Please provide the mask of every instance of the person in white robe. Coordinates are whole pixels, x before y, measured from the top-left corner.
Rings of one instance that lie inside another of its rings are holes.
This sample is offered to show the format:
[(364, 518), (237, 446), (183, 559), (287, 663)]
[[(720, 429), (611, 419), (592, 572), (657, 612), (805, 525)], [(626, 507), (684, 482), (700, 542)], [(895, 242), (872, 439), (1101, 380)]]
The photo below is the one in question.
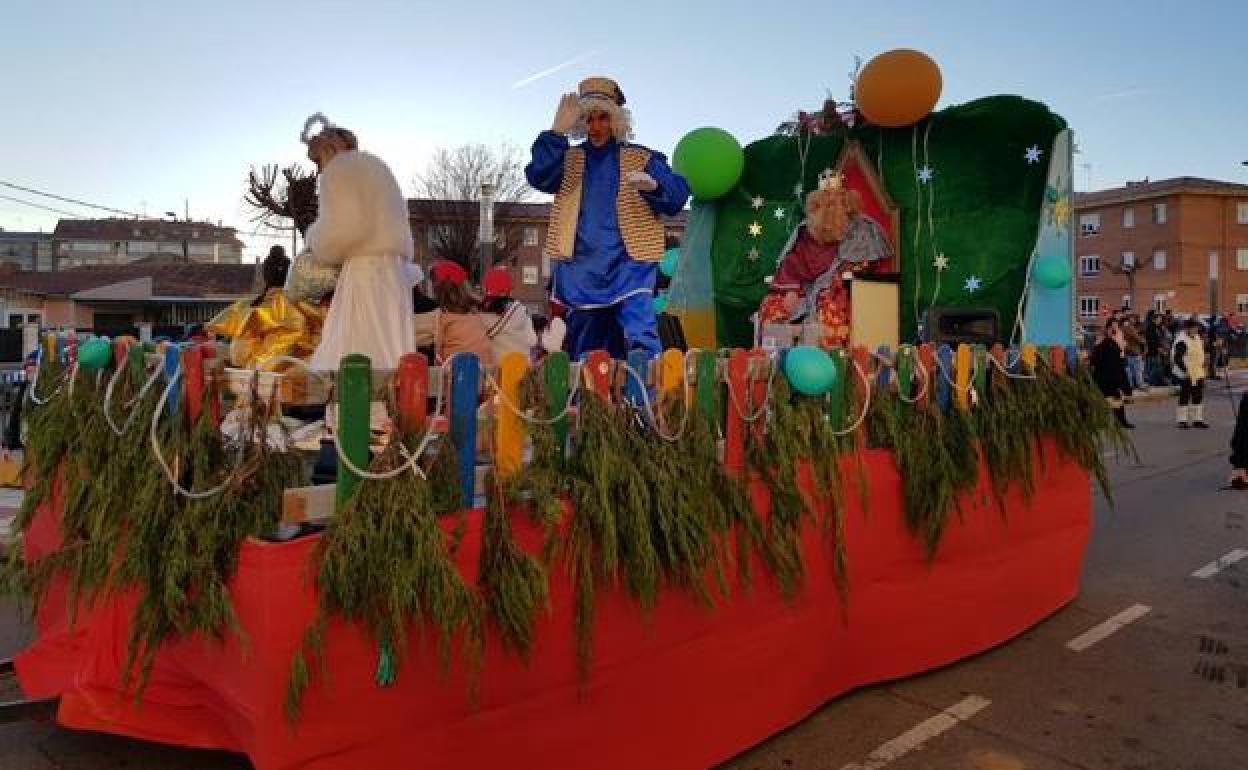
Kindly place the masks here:
[[(330, 123), (318, 114), (305, 125), (304, 140), (308, 146), (308, 156), (319, 168), (319, 209), (317, 218), (307, 231), (305, 257), (320, 266), (336, 266), (340, 269), (319, 344), (308, 362), (313, 370), (336, 371), (344, 355), (357, 352), (368, 356), (374, 369), (396, 369), (401, 356), (412, 349), (414, 335), (411, 296), (413, 246), (407, 203), (393, 174), (381, 159), (360, 150), (353, 132)], [(317, 117), (324, 128), (313, 137), (306, 134)]]

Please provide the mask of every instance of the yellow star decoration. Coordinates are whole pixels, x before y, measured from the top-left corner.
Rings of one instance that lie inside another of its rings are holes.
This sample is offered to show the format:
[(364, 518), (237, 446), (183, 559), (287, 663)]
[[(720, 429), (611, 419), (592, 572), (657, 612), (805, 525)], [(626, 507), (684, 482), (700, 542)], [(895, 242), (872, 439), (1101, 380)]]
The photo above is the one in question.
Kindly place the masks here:
[(748, 229), (749, 233), (752, 237), (757, 237), (761, 236), (762, 232), (762, 228), (761, 224), (756, 221), (750, 224)]
[(1072, 211), (1069, 199), (1065, 196), (1061, 196), (1053, 205), (1053, 220), (1055, 225), (1059, 227), (1064, 228), (1068, 225)]

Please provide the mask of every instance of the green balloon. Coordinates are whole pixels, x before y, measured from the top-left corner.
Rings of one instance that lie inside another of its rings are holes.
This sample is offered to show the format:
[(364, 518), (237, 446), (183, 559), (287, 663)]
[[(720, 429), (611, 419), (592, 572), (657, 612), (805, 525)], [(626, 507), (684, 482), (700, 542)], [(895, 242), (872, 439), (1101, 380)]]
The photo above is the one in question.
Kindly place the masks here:
[(1070, 263), (1066, 258), (1056, 255), (1047, 255), (1037, 260), (1033, 268), (1033, 278), (1044, 287), (1052, 289), (1060, 289), (1069, 285), (1072, 276)]
[(665, 251), (660, 264), (660, 270), (664, 276), (671, 277), (675, 274), (679, 261), (680, 252), (679, 248), (672, 248)]
[(652, 302), (654, 310), (656, 314), (664, 313), (668, 306), (668, 295), (661, 293), (659, 293), (654, 295)]
[(830, 356), (822, 349), (811, 346), (798, 346), (786, 351), (783, 367), (785, 375), (791, 386), (800, 393), (810, 396), (824, 395), (832, 388), (836, 377), (836, 368)]
[(718, 128), (704, 127), (689, 132), (678, 143), (673, 154), (673, 169), (688, 181), (694, 197), (699, 200), (712, 200), (723, 196), (736, 186), (744, 169), (745, 159), (744, 152), (738, 141), (728, 132)]
[(85, 341), (78, 346), (77, 358), (80, 368), (88, 370), (99, 370), (104, 368), (112, 361), (112, 349), (110, 341), (106, 338), (95, 337)]

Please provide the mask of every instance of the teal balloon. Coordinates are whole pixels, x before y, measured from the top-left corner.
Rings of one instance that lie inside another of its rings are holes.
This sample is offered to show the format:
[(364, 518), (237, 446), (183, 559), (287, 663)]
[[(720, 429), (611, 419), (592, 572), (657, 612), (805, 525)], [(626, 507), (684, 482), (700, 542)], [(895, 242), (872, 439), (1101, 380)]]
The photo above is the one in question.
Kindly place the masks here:
[(112, 360), (112, 349), (110, 341), (106, 338), (94, 337), (85, 341), (78, 346), (77, 358), (80, 368), (88, 370), (100, 370), (106, 367)]
[(666, 250), (660, 263), (660, 270), (664, 276), (670, 277), (674, 276), (678, 266), (680, 255), (679, 247)]
[(1055, 255), (1048, 255), (1038, 259), (1033, 268), (1033, 278), (1044, 287), (1052, 289), (1060, 289), (1069, 285), (1072, 275), (1069, 260), (1061, 256)]
[(836, 369), (831, 357), (822, 349), (811, 346), (798, 346), (787, 351), (784, 360), (784, 373), (793, 389), (808, 396), (818, 396), (827, 393), (832, 387), (836, 378)]
[(739, 142), (728, 132), (718, 128), (704, 127), (689, 132), (678, 143), (673, 154), (673, 169), (688, 181), (695, 199), (706, 201), (718, 198), (726, 194), (736, 186), (744, 169), (745, 161), (744, 152)]
[(665, 294), (655, 294), (652, 301), (654, 310), (656, 314), (663, 313), (665, 312), (668, 306), (668, 296)]

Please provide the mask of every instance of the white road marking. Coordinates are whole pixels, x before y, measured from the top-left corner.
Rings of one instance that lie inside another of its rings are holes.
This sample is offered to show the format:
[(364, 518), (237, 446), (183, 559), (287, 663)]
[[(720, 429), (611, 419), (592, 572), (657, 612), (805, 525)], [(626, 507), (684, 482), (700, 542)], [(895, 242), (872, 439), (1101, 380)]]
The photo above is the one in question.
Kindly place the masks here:
[(1191, 574), (1192, 578), (1207, 579), (1218, 573), (1223, 569), (1240, 561), (1248, 557), (1248, 549), (1237, 548), (1216, 560), (1202, 567)]
[(1151, 607), (1141, 604), (1137, 604), (1130, 607), (1068, 642), (1067, 648), (1076, 652), (1082, 652), (1113, 634), (1119, 630), (1142, 617), (1151, 611)]
[(975, 695), (971, 695), (937, 715), (922, 722), (901, 735), (879, 746), (863, 762), (844, 765), (840, 770), (876, 770), (909, 753), (920, 748), (925, 743), (973, 716), (992, 703), (988, 699)]

